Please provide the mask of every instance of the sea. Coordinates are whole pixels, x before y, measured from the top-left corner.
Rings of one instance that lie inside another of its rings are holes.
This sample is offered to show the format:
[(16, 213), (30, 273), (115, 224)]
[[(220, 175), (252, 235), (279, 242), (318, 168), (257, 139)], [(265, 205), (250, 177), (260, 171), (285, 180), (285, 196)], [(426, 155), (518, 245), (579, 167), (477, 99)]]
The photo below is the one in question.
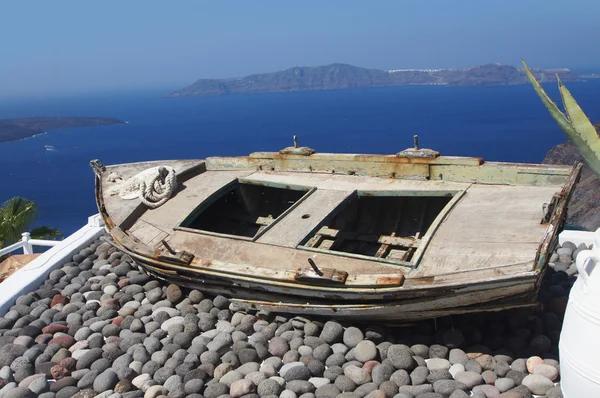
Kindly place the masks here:
[[(426, 86), (315, 91), (180, 98), (168, 98), (169, 89), (93, 93), (61, 97), (0, 99), (0, 118), (47, 116), (115, 117), (128, 123), (117, 125), (81, 127), (52, 131), (19, 141), (0, 143), (0, 203), (16, 195), (38, 202), (38, 216), (34, 225), (49, 225), (61, 229), (65, 236), (80, 228), (97, 210), (94, 198), (94, 180), (89, 161), (98, 158), (106, 165), (130, 162), (167, 159), (199, 159), (216, 155), (246, 155), (255, 151), (276, 151), (292, 144), (292, 136), (297, 134), (300, 145), (309, 146), (320, 152), (391, 154), (413, 146), (413, 135), (418, 134), (421, 147), (438, 150), (442, 155), (482, 157), (490, 161), (540, 163), (548, 150), (566, 139), (529, 85), (490, 87), (462, 87)], [(567, 84), (592, 121), (600, 120), (600, 79)], [(560, 101), (556, 84), (547, 84), (546, 89), (555, 100)]]

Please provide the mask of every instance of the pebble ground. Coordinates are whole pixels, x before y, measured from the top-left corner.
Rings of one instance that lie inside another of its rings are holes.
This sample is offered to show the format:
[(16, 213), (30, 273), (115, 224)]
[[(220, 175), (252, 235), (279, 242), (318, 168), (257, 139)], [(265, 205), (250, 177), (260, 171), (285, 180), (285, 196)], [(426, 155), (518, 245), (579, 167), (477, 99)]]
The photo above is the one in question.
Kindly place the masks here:
[(224, 398), (444, 398), (476, 397), (527, 398), (533, 395), (554, 398), (562, 397), (559, 383), (558, 342), (569, 291), (576, 277), (571, 260), (582, 248), (567, 242), (553, 256), (541, 290), (540, 308), (455, 316), (399, 327), (339, 323), (333, 320), (313, 319), (260, 312), (244, 312), (222, 296), (210, 297), (197, 290), (188, 290), (166, 284), (143, 273), (130, 258), (104, 242), (98, 241), (72, 257), (73, 261), (51, 272), (47, 280), (34, 292), (19, 297), (8, 313), (0, 319), (0, 398), (54, 397), (153, 398), (157, 397)]

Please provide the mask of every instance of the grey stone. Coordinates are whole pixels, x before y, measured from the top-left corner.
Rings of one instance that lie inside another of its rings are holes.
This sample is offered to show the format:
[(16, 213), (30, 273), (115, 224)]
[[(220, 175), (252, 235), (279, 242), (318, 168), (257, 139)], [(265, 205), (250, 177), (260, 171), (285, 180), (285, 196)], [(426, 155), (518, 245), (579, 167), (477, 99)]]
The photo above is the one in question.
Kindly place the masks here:
[(394, 368), (392, 366), (384, 364), (379, 364), (374, 367), (371, 372), (372, 381), (376, 384), (379, 385), (385, 381), (389, 381), (391, 376), (394, 372)]
[(433, 388), (435, 392), (443, 395), (444, 396), (449, 396), (456, 390), (463, 390), (463, 391), (468, 389), (466, 385), (457, 381), (453, 380), (439, 380), (433, 383)]
[(96, 378), (93, 383), (93, 389), (100, 393), (108, 390), (112, 390), (118, 382), (118, 376), (112, 369), (108, 369), (103, 372), (99, 374)]
[(555, 386), (551, 380), (544, 376), (539, 374), (529, 374), (522, 380), (522, 384), (530, 390), (533, 394), (540, 395), (544, 395), (550, 389)]
[(391, 375), (390, 380), (394, 382), (400, 387), (404, 385), (408, 385), (411, 384), (411, 380), (410, 376), (406, 370), (400, 369), (402, 370), (398, 370)]
[(319, 337), (329, 344), (337, 343), (342, 341), (344, 330), (342, 326), (338, 322), (332, 321), (327, 321), (324, 326)]
[(494, 384), (498, 389), (501, 393), (509, 390), (516, 386), (515, 381), (509, 378), (500, 378), (496, 380)]
[(356, 347), (364, 338), (363, 332), (359, 329), (355, 327), (349, 327), (344, 330), (343, 337), (343, 342), (347, 347), (352, 348)]
[(376, 345), (372, 341), (366, 340), (362, 340), (364, 341), (359, 342), (354, 349), (354, 355), (357, 360), (364, 363), (365, 362), (376, 359), (378, 352)]
[(211, 383), (207, 385), (205, 389), (203, 394), (205, 398), (217, 398), (222, 395), (230, 393), (229, 392), (229, 388), (227, 385), (220, 383), (216, 382), (218, 383)]
[(262, 397), (273, 395), (279, 396), (283, 388), (277, 381), (270, 379), (266, 379), (261, 382), (258, 386), (257, 391), (258, 395)]
[(397, 369), (401, 369), (411, 371), (417, 366), (417, 363), (413, 357), (411, 351), (407, 347), (400, 345), (393, 345), (389, 347), (387, 354), (387, 358), (393, 366)]
[(455, 380), (467, 386), (467, 388), (472, 389), (474, 386), (482, 384), (484, 381), (482, 376), (478, 373), (469, 371), (459, 372), (455, 375)]

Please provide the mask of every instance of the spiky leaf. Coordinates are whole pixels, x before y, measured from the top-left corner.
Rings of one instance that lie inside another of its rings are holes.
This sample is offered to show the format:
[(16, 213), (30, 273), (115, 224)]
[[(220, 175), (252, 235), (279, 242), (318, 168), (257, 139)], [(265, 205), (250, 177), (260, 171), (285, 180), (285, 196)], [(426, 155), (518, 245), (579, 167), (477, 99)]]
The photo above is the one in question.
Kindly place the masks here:
[(551, 115), (557, 122), (559, 126), (567, 136), (574, 144), (585, 161), (600, 179), (600, 139), (593, 126), (570, 93), (559, 79), (559, 89), (568, 118), (550, 98), (542, 87), (537, 81), (523, 59), (522, 61), (525, 71), (532, 85)]
[(567, 88), (566, 88), (559, 79), (559, 88), (565, 109), (567, 113), (570, 123), (578, 134), (574, 137), (569, 137), (575, 144), (586, 162), (598, 176), (600, 179), (600, 138), (595, 128), (592, 124)]
[(524, 60), (521, 60), (528, 78), (536, 92), (539, 96), (546, 107), (549, 111), (552, 117), (556, 120), (560, 127), (570, 139), (572, 134), (573, 136), (577, 134), (570, 122), (565, 115), (552, 100), (547, 94), (543, 88), (535, 78), (530, 70)]

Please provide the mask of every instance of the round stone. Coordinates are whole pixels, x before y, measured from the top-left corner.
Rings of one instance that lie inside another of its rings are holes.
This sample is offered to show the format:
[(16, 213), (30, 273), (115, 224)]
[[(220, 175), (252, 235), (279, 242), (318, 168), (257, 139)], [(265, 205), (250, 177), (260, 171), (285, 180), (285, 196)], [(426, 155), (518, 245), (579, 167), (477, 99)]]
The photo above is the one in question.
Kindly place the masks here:
[(344, 330), (342, 326), (338, 322), (332, 321), (327, 321), (324, 326), (319, 337), (329, 344), (333, 344), (342, 341)]
[(361, 385), (372, 381), (371, 376), (367, 370), (359, 367), (355, 365), (349, 365), (344, 368), (344, 374), (348, 377), (355, 383), (358, 385)]
[(352, 348), (356, 347), (364, 338), (363, 332), (359, 329), (355, 327), (349, 327), (344, 330), (343, 337), (343, 342), (347, 347)]
[(364, 341), (359, 342), (354, 349), (354, 353), (355, 359), (364, 363), (376, 359), (378, 351), (376, 345), (372, 341), (366, 340), (362, 340)]
[(551, 380), (551, 381), (555, 381), (558, 377), (559, 372), (557, 368), (553, 366), (545, 364), (538, 364), (533, 366), (533, 374), (538, 374), (543, 376)]
[(467, 388), (472, 389), (474, 386), (482, 384), (484, 382), (483, 378), (481, 374), (469, 371), (459, 372), (455, 375), (455, 380), (467, 386)]
[[(543, 359), (538, 356), (533, 356), (529, 358), (528, 358), (526, 362), (526, 364), (527, 372), (532, 373), (533, 373), (534, 366), (541, 364), (544, 364)], [(514, 369), (514, 366), (511, 368)]]
[(101, 393), (108, 390), (112, 390), (118, 382), (118, 376), (112, 369), (108, 369), (103, 372), (97, 376), (93, 383), (93, 388), (96, 392)]
[(509, 390), (516, 386), (515, 381), (509, 378), (500, 378), (496, 380), (494, 384), (498, 389), (501, 393)]
[(550, 388), (554, 387), (554, 383), (551, 380), (544, 376), (539, 374), (530, 374), (523, 379), (522, 384), (530, 390), (533, 394), (540, 395), (544, 395)]
[(400, 345), (393, 345), (389, 347), (387, 354), (387, 358), (393, 366), (397, 369), (401, 369), (411, 371), (417, 366), (417, 363), (413, 357), (408, 347)]
[(236, 398), (249, 394), (255, 391), (256, 387), (252, 381), (247, 379), (243, 379), (235, 381), (231, 384), (229, 394), (231, 397)]
[(432, 358), (426, 361), (427, 365), (427, 368), (431, 371), (442, 370), (446, 370), (450, 368), (451, 367), (450, 363), (447, 359), (441, 358), (437, 357), (439, 358)]

